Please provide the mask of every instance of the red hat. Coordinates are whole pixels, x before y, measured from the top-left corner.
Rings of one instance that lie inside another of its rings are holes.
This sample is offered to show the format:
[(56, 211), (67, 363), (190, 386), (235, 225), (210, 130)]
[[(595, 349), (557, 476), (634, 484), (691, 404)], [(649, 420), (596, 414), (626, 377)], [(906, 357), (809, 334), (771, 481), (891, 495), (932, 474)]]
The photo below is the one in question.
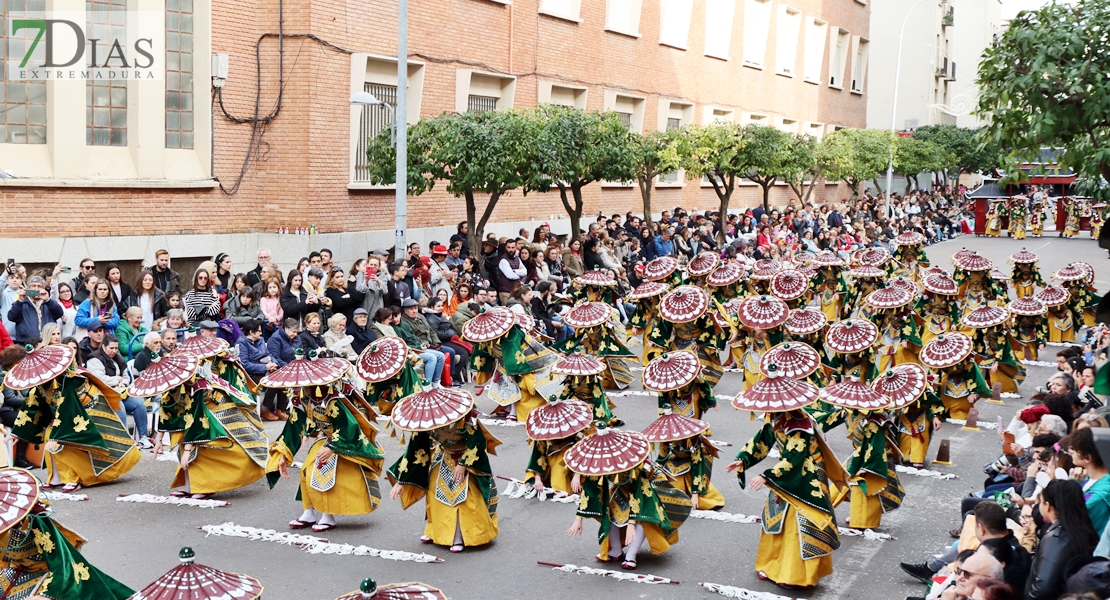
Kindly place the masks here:
[(434, 246), (432, 250), (432, 255), (447, 255), (448, 251), (447, 247), (441, 244)]
[(1020, 420), (1027, 424), (1031, 424), (1040, 421), (1040, 418), (1051, 413), (1048, 407), (1044, 405), (1036, 405), (1025, 409), (1020, 412), (1019, 415)]

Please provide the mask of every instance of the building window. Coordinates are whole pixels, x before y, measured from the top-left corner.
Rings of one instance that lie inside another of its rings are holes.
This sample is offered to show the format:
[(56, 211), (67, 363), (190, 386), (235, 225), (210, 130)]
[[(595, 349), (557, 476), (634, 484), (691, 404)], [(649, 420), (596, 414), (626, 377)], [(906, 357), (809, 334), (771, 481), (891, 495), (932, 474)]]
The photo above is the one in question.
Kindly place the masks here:
[(166, 0), (166, 127), (166, 148), (192, 149), (194, 133), (193, 120), (193, 50), (192, 46), (193, 28), (193, 0)]
[(776, 73), (781, 75), (794, 76), (795, 72), (797, 48), (801, 21), (801, 12), (788, 6), (780, 6), (777, 23), (776, 42)]
[(734, 18), (736, 0), (706, 0), (705, 33), (705, 55), (729, 61), (730, 55), (731, 34)]
[(616, 112), (627, 125), (630, 131), (637, 133), (643, 133), (643, 128), (645, 105), (645, 99), (641, 97), (622, 95), (613, 90), (604, 90), (603, 110)]
[(693, 0), (660, 0), (660, 39), (658, 43), (684, 50), (687, 48), (693, 2)]
[(808, 122), (803, 124), (801, 134), (810, 136), (819, 141), (823, 138), (825, 130), (825, 124), (817, 122)]
[(784, 118), (778, 119), (777, 128), (782, 131), (793, 134), (796, 134), (798, 130), (798, 122), (796, 119)]
[(586, 109), (587, 88), (581, 87), (573, 87), (540, 80), (537, 86), (537, 104), (553, 104), (582, 109)]
[(606, 22), (605, 29), (612, 32), (639, 38), (639, 26), (642, 4), (642, 0), (607, 0)]
[(497, 106), (497, 98), (493, 97), (476, 95), (471, 94), (468, 98), (467, 111), (479, 113), (491, 111), (495, 111)]
[[(123, 81), (90, 79), (86, 86), (86, 144), (97, 146), (127, 146), (127, 83)], [(89, 17), (87, 24), (89, 52), (89, 57), (107, 57), (113, 41), (119, 41), (121, 45), (127, 45), (126, 26), (127, 0), (86, 0), (86, 11)], [(123, 61), (118, 59), (108, 62), (110, 67), (124, 67)], [(94, 71), (102, 65), (89, 64), (90, 70)], [(95, 49), (90, 47), (97, 44)]]
[(743, 59), (744, 65), (754, 67), (763, 68), (770, 26), (772, 5), (770, 0), (745, 0), (744, 27), (744, 54)]
[(711, 106), (707, 106), (703, 108), (703, 117), (702, 122), (707, 125), (720, 123), (729, 124), (733, 123), (735, 118), (735, 111)]
[(538, 13), (550, 16), (577, 22), (580, 22), (580, 10), (581, 0), (540, 0)]
[(752, 125), (769, 126), (770, 122), (769, 116), (765, 114), (753, 113), (742, 113), (741, 122), (742, 126)]
[(825, 50), (825, 42), (827, 34), (828, 23), (814, 17), (808, 17), (806, 21), (805, 43), (804, 50), (804, 63), (803, 72), (805, 81), (812, 83), (819, 83)]
[(847, 56), (849, 51), (850, 37), (850, 32), (843, 29), (838, 29), (835, 37), (831, 63), (830, 67), (829, 86), (836, 88), (842, 88)]
[[(659, 118), (658, 129), (666, 131), (673, 131), (691, 123), (693, 119), (693, 105), (665, 100), (661, 100), (659, 108), (660, 117)], [(684, 175), (681, 169), (667, 173), (658, 175), (658, 183), (665, 184), (680, 184)]]
[[(0, 57), (4, 82), (0, 83), (0, 110), (4, 111), (0, 119), (0, 143), (29, 144), (46, 144), (46, 82), (18, 80), (9, 76), (9, 68), (18, 64), (13, 57), (23, 57), (28, 46), (34, 39), (36, 30), (24, 29), (14, 35), (8, 35), (11, 26), (6, 16), (11, 11), (21, 11), (27, 9), (26, 0), (0, 0), (4, 17), (0, 17), (0, 25), (4, 26), (0, 34)], [(12, 53), (13, 60), (9, 63), (8, 51)]]
[(851, 85), (851, 91), (855, 93), (863, 93), (864, 81), (867, 71), (867, 66), (869, 45), (869, 41), (865, 39), (858, 39), (856, 46), (856, 50), (852, 66)]
[[(390, 128), (392, 124), (392, 113), (387, 109), (378, 105), (372, 106), (367, 105), (362, 107), (359, 123), (359, 129), (356, 148), (355, 181), (369, 181), (369, 166), (367, 162), (367, 148), (369, 140), (377, 136), (381, 130)], [(371, 83), (364, 83), (364, 91), (370, 93), (377, 99), (396, 109), (397, 105), (397, 86)]]
[(632, 113), (624, 112), (616, 112), (618, 117), (626, 128), (627, 129), (631, 130), (632, 122)]
[(502, 110), (511, 109), (514, 104), (516, 78), (512, 77), (478, 72), (465, 69), (456, 70), (457, 77), (456, 84), (456, 112), (483, 112), (491, 110)]

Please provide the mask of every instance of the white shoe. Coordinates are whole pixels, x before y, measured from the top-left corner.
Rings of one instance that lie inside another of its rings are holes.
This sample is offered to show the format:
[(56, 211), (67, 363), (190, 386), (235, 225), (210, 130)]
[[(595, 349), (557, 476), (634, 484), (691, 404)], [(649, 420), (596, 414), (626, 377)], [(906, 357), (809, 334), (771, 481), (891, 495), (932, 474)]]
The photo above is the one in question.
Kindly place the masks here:
[(154, 448), (154, 444), (150, 442), (149, 438), (143, 437), (137, 443), (138, 448), (145, 450), (149, 450)]

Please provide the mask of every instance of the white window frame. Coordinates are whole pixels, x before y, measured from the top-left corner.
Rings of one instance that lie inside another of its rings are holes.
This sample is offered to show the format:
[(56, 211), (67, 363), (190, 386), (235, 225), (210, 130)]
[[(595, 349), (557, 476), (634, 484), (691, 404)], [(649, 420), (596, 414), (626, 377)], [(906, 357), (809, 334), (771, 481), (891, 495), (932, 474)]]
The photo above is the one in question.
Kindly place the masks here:
[[(851, 54), (851, 33), (846, 29), (839, 27), (830, 27), (836, 34), (830, 36), (830, 65), (828, 83), (828, 87), (840, 90), (844, 89), (844, 78), (848, 65), (848, 58)], [(837, 45), (838, 41), (843, 41), (844, 55), (838, 58), (837, 51)]]
[(582, 19), (580, 18), (581, 0), (539, 0), (537, 13), (551, 17), (576, 23), (581, 23)]
[(741, 113), (741, 125), (744, 126), (755, 124), (765, 126), (772, 126), (773, 122), (772, 116), (764, 113), (759, 113), (745, 111)]
[[(475, 91), (483, 92), (475, 95), (491, 96), (497, 98), (496, 110), (507, 110), (513, 108), (515, 96), (516, 77), (467, 69), (457, 69), (456, 74), (456, 87), (455, 110), (459, 113), (468, 112), (469, 98)], [(495, 82), (500, 85), (490, 85)], [(474, 84), (478, 84), (477, 89)]]
[(702, 124), (707, 125), (718, 123), (735, 123), (736, 111), (732, 109), (711, 105), (705, 105), (702, 111)]
[[(353, 53), (351, 57), (350, 84), (350, 94), (363, 92), (366, 83), (397, 86), (397, 57), (376, 55), (367, 53)], [(425, 68), (425, 63), (409, 60), (406, 103), (406, 123), (415, 124), (420, 117)], [(358, 105), (350, 105), (350, 153), (348, 183), (348, 189), (393, 189), (394, 185), (374, 185), (368, 182), (354, 180), (357, 161), (358, 138), (363, 107)]]
[[(773, 12), (772, 0), (744, 0), (744, 32), (743, 66), (760, 69), (764, 68)], [(761, 40), (761, 44), (757, 43)]]
[(865, 80), (868, 68), (869, 48), (869, 40), (855, 35), (852, 46), (853, 48), (852, 56), (851, 75), (849, 81), (850, 92), (861, 96), (864, 92)]
[(801, 135), (808, 135), (812, 137), (818, 142), (822, 140), (825, 134), (825, 124), (820, 122), (804, 121), (802, 125), (800, 132)]
[[(666, 132), (669, 119), (679, 119), (679, 128), (692, 124), (694, 117), (694, 104), (686, 102), (664, 99), (659, 100), (657, 115), (657, 130)], [(654, 187), (663, 188), (681, 188), (685, 186), (685, 172), (682, 168), (671, 173), (676, 175), (674, 181), (667, 181), (661, 178), (670, 174), (657, 175)]]
[[(705, 10), (704, 55), (723, 60), (730, 60), (730, 52), (737, 0), (705, 0)], [(710, 43), (713, 38), (718, 38), (715, 43)]]
[[(639, 30), (642, 8), (642, 0), (606, 0), (606, 18), (605, 31), (635, 38), (641, 37)], [(628, 10), (627, 23), (623, 23), (615, 16), (620, 9)], [(627, 24), (626, 28), (621, 26)]]
[(828, 135), (840, 130), (848, 128), (846, 126), (834, 124), (828, 124), (824, 127), (826, 132), (825, 135)]
[(800, 122), (796, 119), (791, 119), (793, 118), (779, 116), (774, 119), (774, 126), (781, 131), (797, 135)]
[[(631, 114), (629, 126), (629, 130), (635, 133), (643, 133), (646, 98), (641, 96), (636, 96), (613, 90), (605, 89), (603, 96), (603, 111), (629, 112), (621, 108), (631, 108)], [(636, 185), (636, 181), (612, 181), (604, 180), (600, 182), (603, 188), (630, 188)]]
[(777, 9), (776, 21), (776, 36), (775, 71), (777, 75), (792, 77), (796, 76), (797, 56), (797, 49), (799, 41), (802, 19), (802, 11), (781, 3)]
[[(585, 109), (587, 101), (588, 88), (580, 86), (573, 86), (562, 83), (540, 80), (537, 85), (537, 104), (554, 104), (581, 109)], [(557, 98), (561, 96), (565, 96), (568, 92), (574, 99), (569, 103), (556, 101), (552, 98)]]
[(808, 83), (819, 85), (821, 81), (822, 68), (827, 47), (825, 42), (828, 35), (829, 23), (816, 17), (810, 16), (805, 19), (805, 32), (803, 48), (803, 80)]
[(688, 50), (689, 34), (692, 16), (693, 0), (659, 0), (660, 6), (660, 23), (659, 44), (682, 50)]

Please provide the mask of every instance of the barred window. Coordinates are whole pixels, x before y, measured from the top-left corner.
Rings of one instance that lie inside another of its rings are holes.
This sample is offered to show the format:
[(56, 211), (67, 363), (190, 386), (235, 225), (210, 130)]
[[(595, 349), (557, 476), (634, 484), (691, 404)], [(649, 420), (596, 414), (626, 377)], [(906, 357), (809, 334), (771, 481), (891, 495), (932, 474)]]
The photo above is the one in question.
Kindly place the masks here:
[[(367, 160), (367, 148), (369, 139), (378, 135), (381, 130), (390, 128), (392, 124), (392, 113), (387, 109), (378, 105), (364, 105), (361, 112), (356, 151), (355, 173), (354, 177), (355, 181), (370, 181), (369, 166)], [(385, 103), (396, 109), (397, 105), (397, 86), (380, 84), (364, 83), (364, 90)]]
[[(113, 43), (118, 42), (122, 48), (127, 46), (126, 26), (127, 18), (127, 0), (86, 0), (87, 24), (89, 52), (89, 60), (97, 59), (100, 64), (89, 64), (91, 75), (86, 87), (86, 144), (97, 146), (127, 146), (127, 82), (117, 79), (100, 79), (95, 76), (97, 68), (104, 66)], [(117, 58), (106, 66), (113, 68), (124, 67), (123, 63)]]
[(166, 34), (166, 148), (192, 149), (194, 145), (193, 76), (193, 0), (165, 0)]
[(0, 0), (2, 11), (0, 15), (0, 57), (3, 81), (0, 86), (0, 143), (46, 144), (46, 81), (25, 81), (14, 78), (12, 72), (18, 68), (18, 60), (23, 56), (36, 34), (35, 29), (24, 29), (10, 36), (11, 24), (7, 16), (13, 12), (45, 11), (45, 0)]
[(631, 130), (631, 125), (632, 114), (624, 112), (617, 112), (618, 117), (627, 129)]
[[(672, 171), (670, 172), (659, 175), (659, 182), (664, 183), (679, 183), (679, 171)], [(667, 118), (666, 131), (678, 130), (681, 126), (681, 120), (676, 118)]]
[(470, 95), (469, 94), (467, 112), (484, 112), (497, 110), (497, 98), (488, 96)]

